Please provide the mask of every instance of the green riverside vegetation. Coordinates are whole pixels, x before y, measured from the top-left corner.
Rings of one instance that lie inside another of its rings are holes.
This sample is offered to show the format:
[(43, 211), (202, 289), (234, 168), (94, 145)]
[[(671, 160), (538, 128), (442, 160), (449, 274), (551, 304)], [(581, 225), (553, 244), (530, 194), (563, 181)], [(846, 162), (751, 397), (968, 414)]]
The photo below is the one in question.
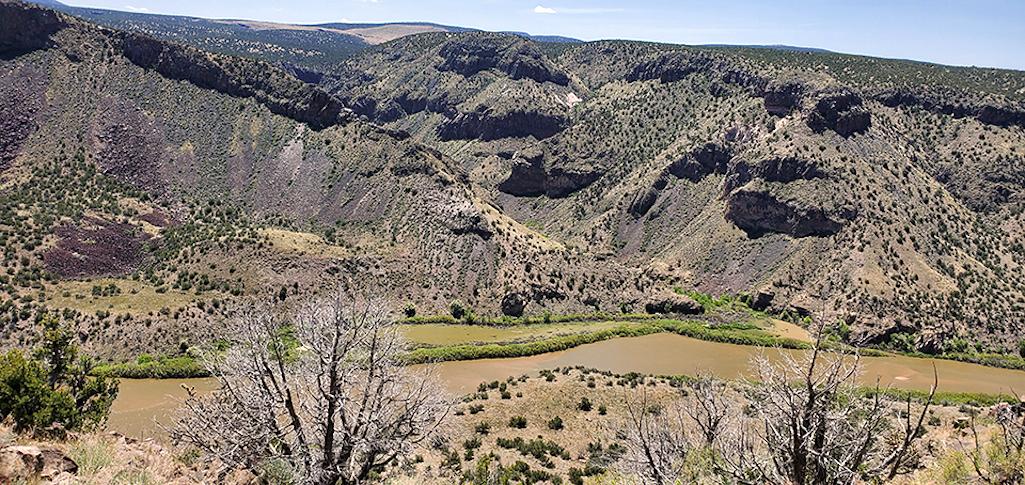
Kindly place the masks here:
[(186, 378), (209, 377), (210, 373), (197, 359), (189, 355), (182, 355), (178, 356), (164, 356), (157, 358), (149, 358), (141, 357), (134, 362), (119, 363), (98, 365), (93, 370), (94, 375), (124, 378)]
[[(770, 334), (757, 325), (749, 323), (709, 324), (699, 320), (676, 320), (654, 315), (634, 314), (621, 315), (588, 314), (584, 315), (546, 315), (539, 317), (481, 319), (470, 322), (447, 315), (402, 318), (398, 323), (406, 325), (425, 324), (514, 326), (565, 323), (580, 323), (585, 330), (579, 333), (546, 338), (525, 342), (509, 342), (424, 346), (410, 350), (404, 357), (406, 364), (499, 358), (524, 357), (567, 350), (574, 347), (617, 338), (641, 336), (665, 332), (706, 341), (764, 347), (775, 347), (800, 350), (811, 348), (810, 342)], [(208, 377), (209, 373), (197, 359), (186, 353), (178, 356), (141, 357), (134, 362), (99, 365), (92, 371), (96, 375), (126, 378), (183, 378)], [(917, 353), (888, 351), (874, 348), (859, 348), (860, 355), (880, 357), (892, 355), (904, 355), (912, 357), (947, 359), (995, 367), (1025, 370), (1025, 359), (1019, 356), (999, 354), (945, 354), (933, 355)], [(587, 323), (612, 322), (619, 326), (598, 331), (586, 331)], [(823, 344), (826, 349), (839, 349), (847, 346), (837, 340), (827, 340)]]

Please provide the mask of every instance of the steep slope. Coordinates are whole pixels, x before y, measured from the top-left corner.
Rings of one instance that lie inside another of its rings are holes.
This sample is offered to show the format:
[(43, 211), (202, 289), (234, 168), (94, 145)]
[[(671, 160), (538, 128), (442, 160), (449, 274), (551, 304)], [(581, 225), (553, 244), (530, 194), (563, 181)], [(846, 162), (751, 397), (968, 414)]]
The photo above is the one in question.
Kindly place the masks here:
[(336, 99), (267, 64), (202, 52), (135, 34), (99, 28), (53, 11), (0, 1), (0, 126), (16, 128), (0, 139), (0, 238), (3, 242), (5, 275), (0, 280), (0, 325), (6, 342), (22, 341), (33, 332), (33, 316), (41, 307), (63, 308), (78, 315), (83, 337), (96, 352), (123, 355), (217, 338), (218, 317), (241, 297), (287, 296), (325, 289), (348, 279), (426, 312), (439, 311), (457, 298), (482, 311), (499, 313), (501, 300), (512, 293), (526, 302), (529, 311), (617, 308), (624, 298), (639, 298), (647, 280), (638, 270), (600, 264), (511, 220), (479, 197), (450, 159), (388, 131), (352, 118)]
[[(915, 333), (920, 349), (937, 349), (953, 337), (982, 340), (997, 349), (1014, 348), (1025, 320), (1025, 286), (1022, 230), (1025, 164), (1025, 74), (1013, 71), (950, 67), (827, 53), (745, 48), (697, 48), (617, 41), (542, 46), (509, 38), (470, 33), (455, 35), (425, 34), (386, 44), (348, 59), (337, 72), (345, 82), (328, 85), (358, 113), (409, 133), (460, 162), (506, 213), (562, 241), (656, 273), (679, 284), (714, 292), (759, 292), (773, 296), (772, 308), (800, 313), (823, 310), (853, 326), (855, 340), (881, 341), (898, 332)], [(461, 131), (450, 128), (469, 118), (475, 127), (492, 126), (491, 120), (522, 120), (535, 131), (554, 115), (559, 123), (542, 134), (523, 129)], [(528, 77), (508, 67), (525, 64), (552, 75)]]
[[(555, 310), (641, 308), (648, 297), (674, 286), (718, 293), (751, 292), (766, 310), (802, 315), (820, 311), (851, 326), (851, 340), (877, 342), (908, 333), (919, 349), (934, 350), (969, 339), (992, 351), (1016, 348), (1025, 318), (1025, 152), (1025, 74), (1013, 71), (950, 67), (818, 52), (754, 48), (699, 48), (621, 41), (545, 44), (506, 34), (433, 32), (399, 38), (349, 56), (310, 86), (267, 64), (207, 53), (5, 2), (0, 55), (0, 183), (8, 195), (4, 213), (6, 322), (26, 322), (39, 302), (59, 301), (73, 309), (82, 278), (137, 276), (139, 295), (161, 289), (178, 303), (150, 311), (145, 340), (167, 344), (239, 295), (302, 293), (352, 273), (399, 300), (437, 311), (457, 297), (482, 312), (519, 311)], [(66, 204), (55, 204), (64, 186), (53, 184), (57, 176), (76, 181)], [(298, 58), (286, 54), (275, 62), (296, 65)]]

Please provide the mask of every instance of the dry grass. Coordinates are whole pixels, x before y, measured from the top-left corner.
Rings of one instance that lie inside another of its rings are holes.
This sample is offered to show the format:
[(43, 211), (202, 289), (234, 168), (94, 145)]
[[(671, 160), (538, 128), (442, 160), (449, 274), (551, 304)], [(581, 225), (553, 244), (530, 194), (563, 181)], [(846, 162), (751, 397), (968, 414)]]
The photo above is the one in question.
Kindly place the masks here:
[[(172, 310), (189, 306), (201, 298), (194, 295), (171, 289), (159, 294), (154, 287), (139, 281), (124, 279), (104, 278), (100, 279), (79, 281), (63, 281), (47, 288), (47, 303), (54, 308), (69, 308), (88, 313), (103, 311), (120, 313), (145, 314), (167, 308)], [(93, 296), (92, 289), (96, 286), (104, 287), (114, 283), (121, 290), (120, 294), (109, 296)]]
[[(555, 372), (555, 380), (550, 382), (535, 374), (525, 380), (506, 382), (509, 399), (502, 399), (500, 389), (487, 390), (487, 399), (476, 399), (460, 403), (448, 423), (449, 431), (448, 447), (459, 453), (461, 470), (471, 470), (479, 458), (493, 452), (499, 457), (502, 465), (508, 466), (518, 461), (524, 461), (533, 469), (561, 475), (565, 484), (570, 467), (583, 468), (590, 457), (587, 444), (601, 442), (605, 448), (618, 441), (617, 432), (622, 428), (628, 396), (636, 397), (643, 388), (650, 401), (665, 404), (680, 394), (667, 380), (649, 377), (639, 379), (637, 388), (619, 376), (608, 376), (574, 369), (567, 373)], [(938, 483), (977, 483), (971, 465), (962, 450), (972, 450), (970, 430), (956, 428), (955, 423), (964, 418), (963, 410), (953, 406), (935, 406), (928, 416), (924, 440), (921, 444), (919, 468), (893, 482), (904, 485), (920, 485)], [(412, 470), (392, 470), (388, 476), (389, 483), (446, 483), (458, 480), (461, 472), (441, 467), (445, 454), (435, 449), (421, 449), (416, 452), (425, 459)], [(539, 461), (516, 451), (499, 447), (496, 442), (499, 437), (508, 439), (518, 437), (529, 440), (539, 437), (556, 442), (569, 452), (570, 459), (552, 458), (553, 468), (544, 468)], [(607, 484), (634, 483), (630, 478), (619, 475), (611, 466), (606, 474), (585, 478), (586, 484)], [(994, 428), (991, 421), (979, 420), (979, 432), (984, 443), (989, 440)], [(470, 459), (466, 459), (464, 442), (479, 437), (481, 444)], [(563, 419), (564, 429), (556, 431), (548, 429), (547, 422), (556, 415)], [(525, 417), (528, 425), (523, 430), (510, 427), (510, 417)], [(580, 411), (577, 406), (583, 396), (594, 404), (591, 412)], [(482, 435), (474, 429), (486, 422), (491, 431)], [(471, 415), (469, 408), (483, 404), (483, 410)], [(606, 408), (606, 414), (599, 414), (600, 405)], [(703, 465), (698, 462), (696, 471), (703, 473), (700, 469)], [(594, 388), (587, 383), (593, 379)]]
[(344, 258), (349, 256), (349, 251), (342, 247), (330, 244), (320, 236), (312, 233), (299, 232), (273, 228), (269, 228), (259, 231), (277, 251), (307, 256), (330, 258)]

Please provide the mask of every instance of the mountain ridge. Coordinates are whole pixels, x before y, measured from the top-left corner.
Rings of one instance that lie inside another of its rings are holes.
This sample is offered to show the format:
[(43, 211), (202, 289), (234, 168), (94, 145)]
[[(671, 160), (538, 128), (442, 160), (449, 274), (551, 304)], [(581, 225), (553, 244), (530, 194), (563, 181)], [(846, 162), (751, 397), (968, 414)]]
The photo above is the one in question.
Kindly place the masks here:
[[(53, 296), (83, 278), (111, 278), (138, 291), (189, 300), (148, 312), (122, 308), (114, 318), (101, 311), (82, 320), (104, 352), (165, 348), (179, 338), (216, 338), (209, 315), (243, 296), (309, 293), (348, 274), (367, 274), (367, 284), (425, 311), (442, 311), (455, 299), (484, 314), (638, 310), (675, 288), (755, 296), (765, 311), (843, 321), (852, 343), (910, 342), (919, 350), (936, 351), (966, 339), (992, 350), (1013, 350), (1025, 310), (1023, 153), (1023, 76), (1020, 72), (938, 66), (844, 55), (747, 48), (704, 48), (626, 41), (548, 44), (497, 32), (438, 32), (407, 36), (364, 49), (305, 83), (267, 62), (221, 54), (101, 27), (47, 10), (4, 1), (0, 89), (5, 137), (0, 138), (0, 188), (13, 201), (53, 202), (56, 188), (42, 182), (55, 173), (96, 191), (68, 196), (78, 204), (60, 214), (40, 203), (0, 210), (9, 275), (3, 282), (6, 338), (25, 338), (25, 312), (55, 300), (81, 312), (81, 306)], [(140, 339), (124, 346), (115, 330), (96, 330), (109, 318), (149, 321)], [(113, 241), (134, 248), (126, 259), (111, 258), (108, 247), (88, 241)]]

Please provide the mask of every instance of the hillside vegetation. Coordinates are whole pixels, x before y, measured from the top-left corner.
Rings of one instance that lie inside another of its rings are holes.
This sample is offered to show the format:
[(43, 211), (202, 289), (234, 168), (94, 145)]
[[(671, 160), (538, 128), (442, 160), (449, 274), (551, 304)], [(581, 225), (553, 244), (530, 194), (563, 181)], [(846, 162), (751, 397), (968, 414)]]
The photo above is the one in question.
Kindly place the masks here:
[(145, 352), (165, 353), (218, 339), (218, 322), (250, 297), (272, 295), (281, 302), (352, 279), (423, 315), (447, 310), (455, 299), (482, 316), (585, 312), (690, 312), (699, 306), (672, 288), (718, 295), (747, 294), (758, 311), (843, 321), (847, 341), (936, 353), (1018, 352), (1025, 312), (1025, 74), (1014, 71), (955, 67), (818, 52), (728, 47), (690, 47), (638, 42), (541, 43), (522, 36), (470, 31), (421, 33), (355, 49), (339, 30), (377, 28), (364, 26), (282, 29), (272, 25), (75, 13), (123, 30), (113, 30), (68, 15), (8, 0), (0, 3), (0, 232), (4, 255), (0, 279), (0, 332), (8, 345), (28, 342), (44, 307), (74, 315), (88, 350), (123, 360)]

